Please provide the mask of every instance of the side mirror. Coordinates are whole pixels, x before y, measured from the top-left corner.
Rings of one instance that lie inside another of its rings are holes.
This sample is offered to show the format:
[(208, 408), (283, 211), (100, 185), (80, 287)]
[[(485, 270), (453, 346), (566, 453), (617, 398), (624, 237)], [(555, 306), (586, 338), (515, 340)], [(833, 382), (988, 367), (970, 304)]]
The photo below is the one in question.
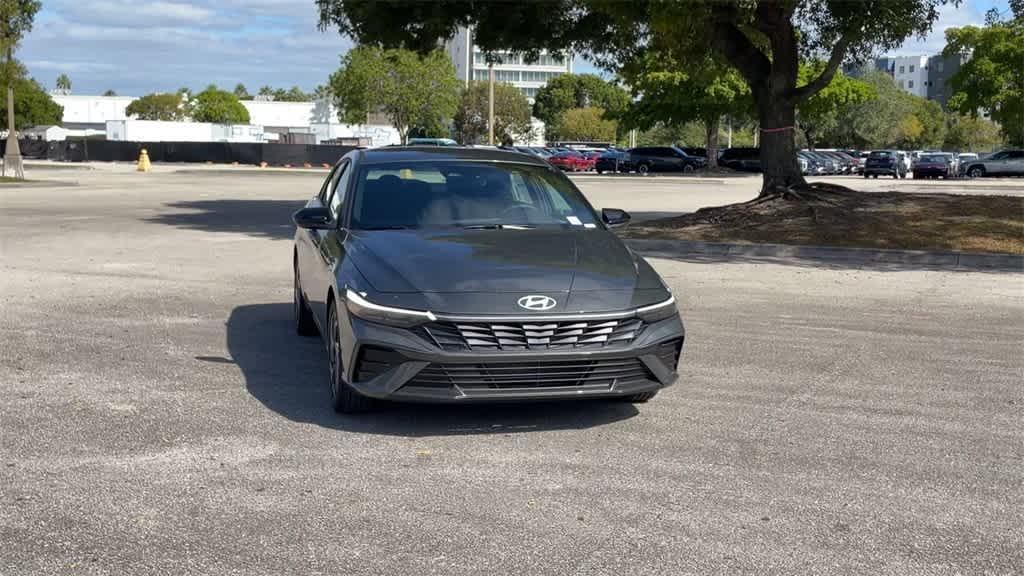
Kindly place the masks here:
[(629, 222), (631, 218), (629, 214), (624, 210), (611, 208), (604, 208), (602, 211), (602, 220), (611, 228), (623, 226)]
[(296, 212), (292, 215), (292, 219), (297, 227), (305, 229), (326, 229), (333, 228), (334, 224), (330, 210), (325, 207), (307, 207)]

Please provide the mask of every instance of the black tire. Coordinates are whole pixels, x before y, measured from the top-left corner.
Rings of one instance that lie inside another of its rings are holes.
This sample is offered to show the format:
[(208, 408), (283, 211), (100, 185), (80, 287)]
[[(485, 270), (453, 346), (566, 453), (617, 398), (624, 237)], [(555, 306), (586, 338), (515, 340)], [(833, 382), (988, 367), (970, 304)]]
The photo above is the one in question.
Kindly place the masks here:
[(329, 383), (331, 398), (331, 405), (335, 412), (342, 413), (359, 413), (371, 410), (375, 404), (373, 400), (360, 394), (350, 387), (344, 380), (344, 371), (340, 341), (340, 333), (335, 302), (329, 302), (328, 331)]
[(296, 333), (302, 336), (310, 337), (318, 335), (318, 330), (311, 311), (304, 297), (300, 288), (299, 272), (296, 264), (293, 271), (293, 313)]
[(637, 172), (642, 175), (647, 175), (649, 171), (649, 166), (646, 164), (640, 164), (637, 168)]
[(866, 173), (862, 176), (866, 179), (867, 179), (871, 176), (870, 175)]
[(973, 179), (983, 177), (985, 176), (985, 169), (980, 166), (972, 166), (968, 171), (968, 177)]
[(658, 391), (647, 392), (641, 393), (625, 396), (621, 399), (625, 402), (634, 403), (645, 403), (649, 401), (655, 397), (658, 393)]
[(687, 164), (683, 166), (682, 172), (685, 174), (693, 173), (695, 170), (693, 166), (689, 164)]

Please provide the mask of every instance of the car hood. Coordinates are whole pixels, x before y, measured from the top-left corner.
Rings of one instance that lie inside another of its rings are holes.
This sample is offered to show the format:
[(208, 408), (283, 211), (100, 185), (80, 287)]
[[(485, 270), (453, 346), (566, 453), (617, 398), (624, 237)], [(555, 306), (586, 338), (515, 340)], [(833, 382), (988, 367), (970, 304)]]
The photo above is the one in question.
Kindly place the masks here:
[(556, 305), (545, 313), (567, 313), (621, 310), (665, 300), (669, 295), (659, 277), (644, 260), (636, 256), (609, 230), (580, 229), (559, 229), (447, 231), (353, 231), (345, 241), (346, 254), (382, 304), (432, 310), (436, 312), (475, 314), (512, 314), (525, 312), (516, 304), (521, 296), (542, 295), (555, 299)]

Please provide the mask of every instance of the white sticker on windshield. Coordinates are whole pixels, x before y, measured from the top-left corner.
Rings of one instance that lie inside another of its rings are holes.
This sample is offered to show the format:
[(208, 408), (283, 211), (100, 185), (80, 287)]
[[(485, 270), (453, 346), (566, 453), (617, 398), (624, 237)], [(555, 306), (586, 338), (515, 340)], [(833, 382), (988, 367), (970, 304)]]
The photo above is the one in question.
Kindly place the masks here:
[(582, 224), (581, 220), (575, 216), (568, 216), (567, 219), (570, 224), (578, 226)]

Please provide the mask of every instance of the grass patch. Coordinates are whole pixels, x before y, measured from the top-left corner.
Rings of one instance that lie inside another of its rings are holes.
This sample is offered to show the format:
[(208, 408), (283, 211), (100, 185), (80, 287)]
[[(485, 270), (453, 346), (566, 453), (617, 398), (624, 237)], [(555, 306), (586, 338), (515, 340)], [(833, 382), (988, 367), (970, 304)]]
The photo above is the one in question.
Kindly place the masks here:
[(20, 179), (4, 176), (0, 176), (0, 184), (5, 183), (19, 183), (28, 182), (28, 180)]
[(627, 238), (673, 239), (714, 242), (765, 243), (892, 249), (947, 250), (1024, 254), (1024, 198), (1003, 196), (898, 193), (864, 193), (838, 186), (816, 185), (811, 192), (803, 195), (804, 201), (778, 198), (702, 209), (691, 214), (639, 223), (623, 231)]

